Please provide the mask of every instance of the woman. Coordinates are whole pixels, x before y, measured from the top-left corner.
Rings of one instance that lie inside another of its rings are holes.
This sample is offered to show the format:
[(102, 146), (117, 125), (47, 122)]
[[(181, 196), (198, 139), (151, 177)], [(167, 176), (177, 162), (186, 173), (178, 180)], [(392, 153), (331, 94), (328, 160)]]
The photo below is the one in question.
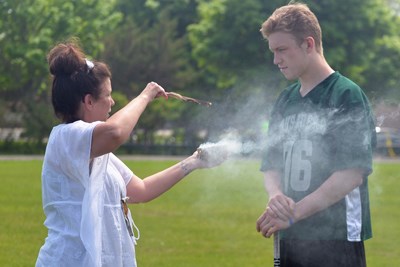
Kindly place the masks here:
[[(88, 61), (79, 46), (72, 42), (57, 45), (49, 52), (48, 59), (50, 72), (53, 76), (52, 93), (52, 102), (55, 113), (62, 123), (54, 127), (50, 135), (44, 159), (42, 174), (42, 194), (44, 211), (46, 216), (45, 225), (48, 229), (48, 236), (39, 253), (36, 266), (72, 266), (76, 267), (105, 266), (136, 266), (135, 251), (134, 245), (136, 241), (132, 228), (133, 222), (126, 202), (133, 203), (147, 202), (161, 195), (192, 171), (199, 168), (211, 167), (197, 156), (197, 152), (172, 167), (141, 180), (120, 160), (112, 152), (128, 139), (140, 116), (150, 102), (157, 97), (168, 97), (163, 88), (154, 82), (149, 83), (140, 94), (123, 108), (109, 118), (109, 114), (114, 103), (111, 94), (111, 73), (105, 63)], [(212, 165), (219, 165), (223, 160)]]

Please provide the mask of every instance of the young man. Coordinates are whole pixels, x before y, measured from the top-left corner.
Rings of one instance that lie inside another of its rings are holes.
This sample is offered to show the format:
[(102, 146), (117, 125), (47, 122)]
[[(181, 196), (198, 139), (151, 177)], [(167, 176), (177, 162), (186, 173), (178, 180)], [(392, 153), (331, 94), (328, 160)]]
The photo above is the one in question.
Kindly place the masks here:
[(374, 121), (368, 100), (359, 86), (330, 67), (323, 55), (321, 28), (316, 17), (304, 3), (291, 3), (278, 9), (263, 23), (261, 31), (274, 55), (274, 63), (288, 80), (298, 80), (283, 91), (274, 105), (271, 116), (267, 144), (263, 158), (261, 169), (264, 173), (266, 190), (269, 196), (267, 208), (257, 221), (257, 229), (263, 236), (268, 237), (279, 231), (280, 237), (281, 266), (353, 267), (366, 266), (363, 241), (372, 237), (371, 231), (367, 177), (372, 171), (372, 149), (376, 139)]

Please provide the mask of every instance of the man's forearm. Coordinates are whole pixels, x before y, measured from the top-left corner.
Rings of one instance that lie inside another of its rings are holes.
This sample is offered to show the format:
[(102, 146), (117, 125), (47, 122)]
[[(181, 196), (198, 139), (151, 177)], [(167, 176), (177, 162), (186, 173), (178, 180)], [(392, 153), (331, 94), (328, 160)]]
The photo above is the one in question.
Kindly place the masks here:
[(294, 221), (299, 221), (304, 219), (315, 214), (320, 211), (324, 210), (342, 199), (353, 190), (362, 184), (363, 180), (363, 171), (360, 169), (349, 169), (335, 172), (316, 190), (312, 193), (308, 195), (295, 204), (295, 216)]
[(270, 170), (264, 173), (264, 185), (265, 189), (268, 194), (269, 198), (270, 198), (273, 196), (281, 193), (280, 178), (280, 174), (278, 171)]

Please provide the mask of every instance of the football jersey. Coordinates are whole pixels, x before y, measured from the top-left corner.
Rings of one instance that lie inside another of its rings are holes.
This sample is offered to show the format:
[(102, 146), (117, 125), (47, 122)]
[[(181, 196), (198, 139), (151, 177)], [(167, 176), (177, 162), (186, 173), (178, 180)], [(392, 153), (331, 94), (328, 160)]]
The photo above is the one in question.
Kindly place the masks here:
[(359, 86), (336, 71), (328, 77), (303, 97), (299, 91), (301, 86), (299, 82), (295, 83), (284, 90), (278, 98), (272, 110), (266, 146), (263, 156), (261, 171), (278, 170), (281, 174), (281, 188), (285, 195), (297, 202), (317, 189), (336, 171), (352, 168), (363, 169), (365, 178), (363, 184), (348, 194), (345, 198), (326, 209), (298, 222), (291, 227), (283, 231), (281, 235), (283, 239), (340, 240), (358, 241), (367, 239), (372, 236), (371, 230), (368, 191), (368, 182), (367, 177), (372, 171), (372, 150), (376, 141), (374, 120), (368, 99)]

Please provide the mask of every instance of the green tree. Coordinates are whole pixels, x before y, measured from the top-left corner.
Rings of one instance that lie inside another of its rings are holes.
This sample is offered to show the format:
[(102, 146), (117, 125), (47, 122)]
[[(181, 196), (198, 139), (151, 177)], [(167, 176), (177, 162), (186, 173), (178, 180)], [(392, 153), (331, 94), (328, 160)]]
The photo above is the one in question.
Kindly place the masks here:
[[(320, 21), (323, 31), (325, 54), (332, 66), (353, 79), (366, 89), (369, 94), (373, 95), (379, 92), (395, 88), (399, 86), (397, 71), (400, 64), (398, 60), (400, 32), (398, 0), (383, 0), (325, 1), (310, 0), (305, 1), (316, 14)], [(210, 1), (199, 1), (198, 11), (199, 21), (189, 26), (188, 30), (192, 48), (192, 54), (200, 68), (204, 68), (215, 77), (215, 82), (218, 88), (226, 89), (238, 84), (237, 81), (250, 80), (252, 75), (257, 75), (257, 69), (268, 75), (272, 60), (258, 30), (262, 22), (272, 13), (274, 9), (286, 4), (288, 1), (236, 0), (212, 0)], [(259, 68), (266, 63), (266, 69)]]
[(237, 130), (243, 134), (250, 129), (257, 129), (258, 125), (268, 113), (269, 104), (275, 98), (277, 89), (283, 81), (282, 77), (276, 74), (268, 48), (259, 31), (262, 23), (275, 8), (286, 3), (282, 1), (271, 1), (251, 0), (247, 1), (233, 0), (213, 1), (200, 1), (197, 9), (199, 20), (187, 28), (192, 49), (192, 55), (204, 78), (203, 83), (209, 95), (212, 95), (216, 102), (213, 108), (195, 119), (196, 123), (200, 125), (206, 125), (210, 138), (217, 138), (223, 132), (227, 130)]
[(2, 0), (0, 4), (0, 15), (2, 19), (0, 23), (0, 78), (0, 96), (12, 105), (16, 112), (24, 113), (25, 122), (29, 136), (34, 136), (39, 140), (46, 136), (53, 122), (47, 115), (52, 113), (48, 100), (49, 76), (46, 61), (46, 55), (49, 50), (56, 42), (63, 41), (72, 36), (77, 36), (90, 56), (97, 56), (104, 46), (99, 40), (105, 33), (112, 30), (122, 16), (117, 12), (113, 12), (116, 0), (96, 0), (74, 1), (52, 0), (22, 0), (18, 1)]
[[(285, 5), (289, 1), (235, 0), (212, 0), (208, 1), (200, 1), (197, 9), (199, 20), (188, 27), (189, 38), (192, 48), (192, 54), (209, 88), (218, 88), (219, 108), (218, 113), (224, 114), (223, 120), (209, 116), (214, 121), (209, 123), (210, 128), (226, 129), (229, 125), (242, 129), (256, 127), (249, 122), (256, 120), (245, 120), (245, 114), (256, 114), (263, 113), (277, 94), (277, 89), (281, 89), (287, 83), (272, 64), (272, 55), (268, 50), (268, 45), (258, 31), (262, 23), (276, 8)], [(318, 16), (322, 27), (324, 39), (324, 48), (327, 59), (333, 67), (357, 82), (373, 97), (384, 92), (392, 91), (392, 95), (398, 93), (399, 81), (397, 71), (399, 67), (399, 46), (400, 30), (398, 7), (398, 0), (361, 0), (347, 1), (343, 0), (333, 1), (304, 0)]]
[(260, 35), (259, 30), (262, 22), (275, 1), (269, 1), (251, 0), (247, 1), (237, 0), (213, 0), (211, 1), (201, 1), (198, 7), (199, 21), (189, 26), (188, 30), (192, 48), (192, 54), (199, 67), (204, 69), (212, 75), (216, 75), (216, 83), (218, 88), (228, 88), (235, 84), (239, 79), (243, 79), (243, 71), (265, 63), (265, 46)]
[[(189, 47), (183, 26), (185, 22), (175, 15), (182, 13), (185, 8), (192, 10), (193, 1), (176, 1), (183, 4), (178, 6), (175, 1), (120, 1), (119, 7), (124, 14), (124, 18), (119, 27), (105, 38), (105, 50), (101, 57), (110, 65), (113, 72), (113, 90), (124, 93), (129, 98), (137, 96), (150, 81), (155, 81), (163, 86), (168, 91), (174, 91), (182, 93), (189, 92), (193, 95), (191, 84), (198, 74), (193, 70), (190, 58)], [(175, 100), (166, 101), (162, 100), (152, 102), (142, 116), (137, 126), (145, 133), (143, 142), (152, 144), (154, 131), (161, 128), (170, 127), (176, 127), (176, 121), (184, 110), (185, 106)]]
[[(377, 0), (355, 0), (351, 1), (341, 0), (335, 1), (308, 1), (310, 6), (315, 12), (321, 23), (324, 39), (324, 48), (326, 56), (331, 65), (360, 84), (368, 93), (372, 98), (379, 98), (379, 94), (387, 97), (386, 91), (388, 93), (394, 89), (398, 90), (399, 85), (398, 72), (400, 64), (398, 59), (400, 55), (400, 20), (399, 13), (392, 8), (397, 1)], [(396, 97), (400, 97), (399, 93)]]
[[(195, 142), (195, 133), (205, 128), (209, 131), (222, 131), (231, 125), (244, 131), (254, 127), (248, 118), (253, 114), (266, 112), (279, 90), (287, 83), (273, 65), (267, 42), (262, 39), (259, 29), (263, 21), (278, 7), (288, 3), (284, 0), (176, 0), (172, 1), (154, 0), (91, 0), (73, 1), (51, 0), (0, 0), (0, 81), (1, 112), (24, 112), (24, 120), (28, 128), (28, 134), (40, 139), (47, 134), (53, 122), (50, 115), (48, 70), (45, 58), (48, 51), (55, 43), (73, 36), (79, 37), (89, 57), (104, 59), (111, 66), (113, 74), (113, 88), (122, 102), (137, 95), (149, 81), (153, 80), (163, 85), (165, 89), (214, 102), (210, 110), (190, 104), (185, 105), (176, 100), (157, 100), (149, 106), (138, 126), (147, 130), (146, 141), (152, 143), (152, 131), (166, 127), (185, 129), (186, 141)], [(331, 65), (360, 84), (370, 96), (387, 95), (400, 99), (398, 74), (400, 50), (399, 0), (375, 0), (333, 1), (305, 0), (320, 20), (323, 32), (325, 54)], [(8, 123), (6, 119), (1, 118), (0, 122)]]

